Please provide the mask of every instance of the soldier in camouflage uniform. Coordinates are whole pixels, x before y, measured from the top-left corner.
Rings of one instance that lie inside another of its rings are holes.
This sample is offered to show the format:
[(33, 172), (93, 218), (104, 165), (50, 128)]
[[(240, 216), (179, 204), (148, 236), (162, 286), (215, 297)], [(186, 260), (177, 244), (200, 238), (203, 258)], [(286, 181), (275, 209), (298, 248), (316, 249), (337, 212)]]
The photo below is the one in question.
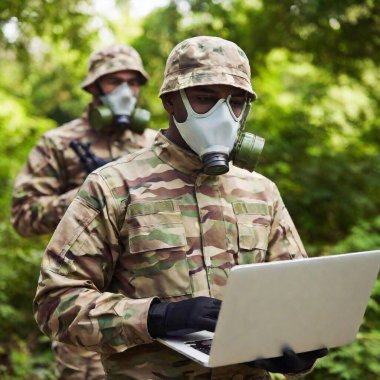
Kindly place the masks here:
[[(121, 45), (113, 45), (93, 53), (90, 58), (88, 75), (80, 86), (93, 95), (93, 99), (81, 117), (44, 134), (30, 154), (27, 163), (17, 177), (13, 194), (12, 217), (13, 226), (20, 235), (27, 237), (53, 233), (63, 215), (90, 171), (98, 166), (144, 147), (152, 145), (156, 132), (149, 129), (140, 134), (133, 132), (129, 129), (111, 125), (106, 129), (95, 129), (90, 125), (88, 115), (91, 109), (100, 104), (99, 86), (105, 94), (110, 93), (121, 84), (127, 83), (137, 98), (141, 86), (147, 82), (148, 78), (139, 55), (132, 47)], [(99, 354), (82, 348), (54, 342), (53, 347), (56, 359), (59, 378), (67, 380), (100, 379), (105, 378)], [(74, 142), (90, 148), (91, 156), (80, 158), (70, 146)]]
[[(261, 175), (230, 165), (228, 173), (220, 175), (206, 175), (203, 161), (190, 147), (177, 126), (189, 116), (181, 98), (184, 90), (194, 112), (208, 114), (217, 102), (226, 103), (236, 117), (242, 112), (245, 103), (257, 97), (251, 87), (249, 62), (243, 51), (235, 43), (214, 37), (193, 37), (176, 46), (168, 58), (160, 96), (169, 115), (169, 128), (158, 134), (153, 147), (128, 155), (93, 172), (87, 179), (63, 218), (45, 252), (34, 307), (36, 319), (41, 329), (54, 339), (100, 352), (108, 379), (175, 379), (179, 378), (246, 379), (266, 380), (271, 378), (267, 370), (285, 373), (288, 377), (306, 373), (311, 369), (318, 355), (307, 357), (292, 353), (293, 365), (283, 355), (281, 363), (266, 361), (246, 363), (210, 369), (202, 366), (157, 342), (154, 338), (202, 329), (213, 330), (230, 269), (235, 265), (268, 261), (300, 259), (307, 256), (295, 227), (274, 183)], [(294, 366), (294, 360), (302, 364)]]

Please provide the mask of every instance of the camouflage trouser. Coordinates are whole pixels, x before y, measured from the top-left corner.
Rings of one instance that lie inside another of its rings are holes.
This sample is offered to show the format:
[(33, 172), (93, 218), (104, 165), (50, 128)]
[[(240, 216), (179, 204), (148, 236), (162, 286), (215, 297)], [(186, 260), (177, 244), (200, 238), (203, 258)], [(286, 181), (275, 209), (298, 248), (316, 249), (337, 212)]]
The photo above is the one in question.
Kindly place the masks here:
[(57, 376), (57, 380), (105, 380), (106, 376), (98, 353), (86, 350), (82, 348), (69, 345), (58, 342), (53, 342), (52, 347), (55, 356)]

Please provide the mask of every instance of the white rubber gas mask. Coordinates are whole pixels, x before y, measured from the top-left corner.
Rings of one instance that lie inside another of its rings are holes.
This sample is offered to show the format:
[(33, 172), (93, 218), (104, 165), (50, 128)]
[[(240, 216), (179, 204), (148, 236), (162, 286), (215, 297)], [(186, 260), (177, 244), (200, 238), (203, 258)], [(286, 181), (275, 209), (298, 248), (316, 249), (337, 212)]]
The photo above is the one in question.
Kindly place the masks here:
[(187, 112), (187, 119), (181, 123), (176, 121), (173, 114), (173, 118), (178, 130), (182, 137), (192, 150), (202, 159), (204, 166), (204, 171), (206, 174), (215, 175), (223, 174), (229, 170), (228, 160), (235, 143), (241, 123), (247, 104), (246, 102), (238, 118), (234, 113), (230, 104), (231, 94), (225, 99), (220, 99), (210, 110), (203, 114), (196, 113), (192, 108), (184, 90), (180, 89), (180, 94)]

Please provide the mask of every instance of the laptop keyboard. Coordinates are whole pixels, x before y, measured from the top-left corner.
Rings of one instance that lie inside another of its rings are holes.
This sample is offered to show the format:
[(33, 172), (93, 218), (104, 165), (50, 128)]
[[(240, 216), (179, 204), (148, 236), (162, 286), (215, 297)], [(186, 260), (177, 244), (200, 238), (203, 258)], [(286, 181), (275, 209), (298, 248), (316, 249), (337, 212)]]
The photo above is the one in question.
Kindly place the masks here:
[(204, 339), (206, 340), (201, 340), (185, 342), (185, 344), (205, 354), (209, 355), (210, 353), (211, 346), (213, 339)]

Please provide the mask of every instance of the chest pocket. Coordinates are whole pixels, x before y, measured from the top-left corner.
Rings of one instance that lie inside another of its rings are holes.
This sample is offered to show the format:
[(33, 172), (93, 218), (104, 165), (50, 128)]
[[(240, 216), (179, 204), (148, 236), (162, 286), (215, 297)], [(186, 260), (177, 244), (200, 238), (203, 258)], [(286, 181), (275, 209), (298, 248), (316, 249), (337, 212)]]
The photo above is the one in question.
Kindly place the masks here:
[(270, 206), (264, 202), (244, 202), (241, 201), (232, 203), (237, 222), (238, 234), (238, 245), (239, 249), (238, 256), (238, 264), (248, 264), (265, 261), (266, 251), (267, 253), (271, 219), (270, 214)]
[(175, 200), (161, 200), (129, 204), (127, 211), (127, 224), (129, 252), (123, 257), (123, 265), (130, 274), (128, 279), (133, 291), (133, 297), (142, 298), (154, 296), (167, 297), (191, 294), (189, 271), (186, 255), (186, 249), (187, 245), (185, 231), (179, 206)]

